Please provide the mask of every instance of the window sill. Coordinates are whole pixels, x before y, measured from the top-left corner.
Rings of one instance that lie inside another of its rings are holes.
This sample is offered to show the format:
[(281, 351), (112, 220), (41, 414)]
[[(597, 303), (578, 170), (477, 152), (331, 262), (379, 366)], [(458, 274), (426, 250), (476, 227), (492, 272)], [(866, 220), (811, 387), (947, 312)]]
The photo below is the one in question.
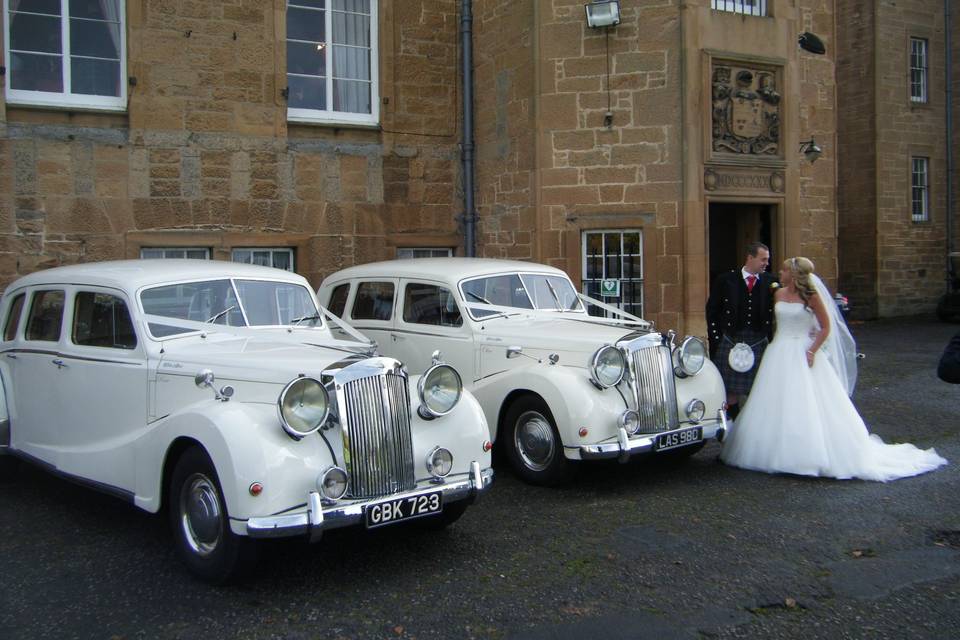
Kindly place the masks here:
[(288, 124), (299, 126), (309, 126), (326, 128), (345, 129), (354, 129), (378, 131), (382, 129), (380, 123), (370, 122), (370, 123), (350, 121), (332, 120), (318, 120), (303, 118), (288, 118)]
[(6, 101), (7, 106), (16, 108), (43, 111), (70, 112), (97, 113), (114, 114), (125, 113), (129, 110), (126, 105), (113, 107), (107, 106), (72, 104), (55, 101), (44, 102), (42, 101), (25, 101), (8, 98)]

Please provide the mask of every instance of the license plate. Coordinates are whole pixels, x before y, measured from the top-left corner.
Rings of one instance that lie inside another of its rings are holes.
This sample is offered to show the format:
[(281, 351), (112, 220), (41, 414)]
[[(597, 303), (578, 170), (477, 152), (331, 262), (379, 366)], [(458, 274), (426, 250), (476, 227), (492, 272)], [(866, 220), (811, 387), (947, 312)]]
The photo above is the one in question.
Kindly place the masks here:
[(691, 445), (702, 441), (702, 427), (694, 427), (668, 433), (658, 435), (656, 439), (655, 450), (660, 451)]
[(367, 528), (374, 528), (442, 512), (442, 492), (438, 491), (420, 495), (383, 501), (367, 506), (365, 510), (365, 522)]

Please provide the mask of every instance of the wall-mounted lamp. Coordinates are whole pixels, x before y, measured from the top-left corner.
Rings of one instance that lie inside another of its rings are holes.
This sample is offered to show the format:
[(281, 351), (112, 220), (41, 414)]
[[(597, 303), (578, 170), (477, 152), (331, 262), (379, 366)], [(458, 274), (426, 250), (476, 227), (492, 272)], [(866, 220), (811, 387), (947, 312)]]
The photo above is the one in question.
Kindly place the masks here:
[(826, 50), (825, 45), (819, 37), (810, 32), (805, 32), (799, 35), (798, 42), (799, 46), (804, 50), (814, 54), (821, 55), (825, 54)]
[(812, 136), (811, 139), (807, 141), (801, 142), (799, 150), (812, 165), (822, 154), (822, 149), (816, 143)]
[(594, 0), (590, 3), (585, 5), (587, 23), (590, 28), (600, 28), (614, 26), (620, 23), (620, 11), (619, 0)]

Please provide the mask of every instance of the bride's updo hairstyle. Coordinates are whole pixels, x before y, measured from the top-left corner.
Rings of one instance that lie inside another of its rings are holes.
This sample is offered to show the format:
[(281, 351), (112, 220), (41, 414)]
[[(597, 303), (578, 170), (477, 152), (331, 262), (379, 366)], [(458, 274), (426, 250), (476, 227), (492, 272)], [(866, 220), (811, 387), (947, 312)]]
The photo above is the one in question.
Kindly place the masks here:
[(812, 261), (805, 257), (799, 256), (788, 259), (784, 262), (784, 266), (790, 270), (794, 280), (794, 285), (804, 303), (805, 307), (809, 308), (809, 301), (816, 291), (810, 277), (814, 270), (814, 265)]

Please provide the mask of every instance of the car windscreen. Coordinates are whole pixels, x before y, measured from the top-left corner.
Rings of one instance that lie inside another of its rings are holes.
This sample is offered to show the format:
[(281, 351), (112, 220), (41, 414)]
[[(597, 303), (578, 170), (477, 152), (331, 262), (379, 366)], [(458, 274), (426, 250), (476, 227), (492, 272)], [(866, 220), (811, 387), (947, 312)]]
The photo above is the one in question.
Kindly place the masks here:
[(583, 309), (577, 293), (572, 284), (566, 277), (540, 274), (522, 274), (521, 279), (529, 295), (532, 299), (535, 308), (545, 310), (570, 311), (582, 311)]
[[(309, 290), (298, 284), (285, 282), (219, 279), (214, 280), (163, 285), (146, 289), (140, 293), (140, 301), (145, 314), (195, 322), (229, 326), (274, 326), (295, 324), (306, 327), (322, 326), (322, 320)], [(153, 321), (149, 323), (151, 335), (162, 337), (198, 330), (188, 324), (172, 323), (168, 325)]]
[(506, 274), (479, 278), (464, 282), (461, 286), (461, 290), (472, 316), (477, 319), (499, 313), (494, 310), (471, 306), (471, 303), (526, 309), (534, 308), (520, 278), (519, 274)]

